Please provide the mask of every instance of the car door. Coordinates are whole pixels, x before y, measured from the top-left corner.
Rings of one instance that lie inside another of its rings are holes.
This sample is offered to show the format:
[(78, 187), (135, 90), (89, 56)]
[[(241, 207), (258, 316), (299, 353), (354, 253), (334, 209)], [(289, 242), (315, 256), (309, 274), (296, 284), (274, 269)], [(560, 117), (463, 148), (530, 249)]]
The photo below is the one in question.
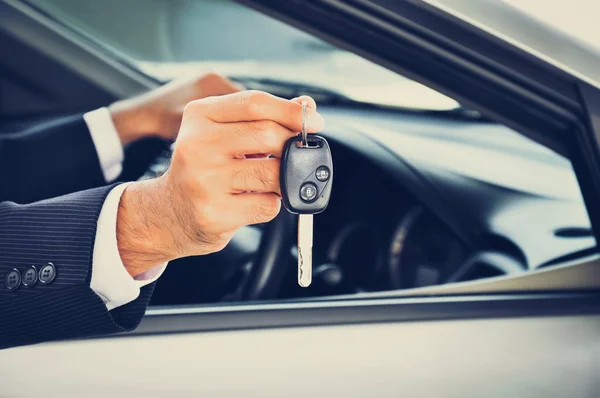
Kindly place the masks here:
[[(139, 328), (131, 334), (18, 348), (0, 353), (0, 396), (163, 396), (169, 394), (180, 396), (375, 396), (462, 397), (467, 396), (590, 397), (599, 395), (600, 385), (595, 376), (600, 368), (600, 303), (597, 255), (555, 268), (526, 275), (418, 289), (291, 300), (152, 307)], [(600, 184), (597, 136), (598, 90), (592, 77), (549, 62), (461, 17), (447, 5), (413, 1), (245, 0), (240, 2), (289, 23), (435, 89), (504, 124), (572, 160), (597, 241), (600, 236)], [(117, 72), (122, 80), (139, 82), (139, 77), (127, 79), (128, 72)], [(464, 3), (476, 9), (475, 3)]]

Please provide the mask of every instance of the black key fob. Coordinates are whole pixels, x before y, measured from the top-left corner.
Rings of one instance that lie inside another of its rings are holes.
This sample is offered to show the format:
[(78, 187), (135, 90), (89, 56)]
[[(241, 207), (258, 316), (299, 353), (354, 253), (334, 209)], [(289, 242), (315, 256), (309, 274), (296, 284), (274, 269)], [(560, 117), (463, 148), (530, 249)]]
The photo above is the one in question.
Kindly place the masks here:
[(322, 136), (309, 134), (307, 143), (303, 142), (301, 136), (290, 138), (285, 144), (281, 160), (280, 181), (283, 202), (287, 210), (296, 214), (316, 214), (325, 210), (329, 201), (332, 187), (333, 171), (332, 157), (328, 143)]

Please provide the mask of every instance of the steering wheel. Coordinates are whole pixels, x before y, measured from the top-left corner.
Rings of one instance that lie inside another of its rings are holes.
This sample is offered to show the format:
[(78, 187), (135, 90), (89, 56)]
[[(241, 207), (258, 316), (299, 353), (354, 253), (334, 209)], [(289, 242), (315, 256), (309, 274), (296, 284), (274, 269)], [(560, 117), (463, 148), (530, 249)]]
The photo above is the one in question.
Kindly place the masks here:
[(297, 221), (297, 217), (290, 213), (283, 206), (280, 212), (271, 222), (266, 224), (260, 242), (258, 250), (249, 272), (240, 290), (241, 299), (245, 301), (249, 300), (270, 299), (275, 298), (286, 271), (290, 255), (290, 249)]

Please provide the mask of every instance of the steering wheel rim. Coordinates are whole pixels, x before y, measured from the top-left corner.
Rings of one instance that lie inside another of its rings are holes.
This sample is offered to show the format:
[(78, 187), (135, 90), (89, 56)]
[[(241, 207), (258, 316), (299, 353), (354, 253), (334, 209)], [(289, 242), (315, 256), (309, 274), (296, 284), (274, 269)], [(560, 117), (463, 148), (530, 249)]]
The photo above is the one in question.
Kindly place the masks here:
[(290, 255), (290, 249), (297, 223), (297, 217), (283, 208), (282, 208), (279, 214), (270, 222), (265, 227), (254, 262), (253, 263), (242, 287), (240, 295), (242, 300), (246, 301), (271, 299), (275, 298), (287, 269), (287, 265)]

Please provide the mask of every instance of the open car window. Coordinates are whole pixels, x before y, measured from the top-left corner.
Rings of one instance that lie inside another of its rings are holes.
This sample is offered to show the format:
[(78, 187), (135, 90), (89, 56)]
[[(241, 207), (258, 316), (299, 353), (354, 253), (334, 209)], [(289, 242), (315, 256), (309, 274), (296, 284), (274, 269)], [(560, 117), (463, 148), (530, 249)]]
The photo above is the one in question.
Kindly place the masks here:
[(231, 1), (194, 0), (148, 2), (141, 0), (123, 2), (116, 0), (104, 2), (61, 0), (33, 0), (35, 4), (81, 33), (121, 53), (146, 73), (162, 80), (170, 79), (202, 70), (215, 70), (233, 77), (271, 79), (313, 85), (328, 89), (357, 101), (392, 106), (429, 110), (454, 110), (458, 105), (455, 101), (411, 80), (405, 78), (349, 52), (341, 50), (321, 40)]
[[(597, 258), (597, 248), (577, 179), (569, 160), (506, 127), (462, 110), (459, 102), (353, 54), (233, 2), (221, 0), (144, 1), (34, 0), (34, 4), (78, 33), (111, 48), (149, 75), (165, 80), (204, 70), (216, 70), (259, 88), (321, 95), (319, 103), (329, 123), (325, 135), (332, 139), (336, 166), (336, 186), (330, 208), (315, 219), (315, 270), (319, 279), (312, 289), (302, 290), (292, 280), (284, 278), (277, 299), (348, 297), (359, 295), (405, 295), (591, 289), (600, 285), (592, 270)], [(172, 265), (157, 286), (154, 305), (186, 305), (219, 301), (222, 297), (235, 297), (235, 287), (253, 261), (250, 254), (241, 266), (226, 277), (222, 288), (200, 295), (196, 281), (213, 279), (211, 266), (200, 269), (189, 263)], [(239, 246), (254, 247), (263, 230), (259, 227), (239, 232)], [(158, 174), (168, 166), (168, 154), (151, 169)], [(290, 273), (294, 275), (294, 248), (290, 247)], [(222, 262), (217, 255), (206, 261)], [(366, 189), (357, 181), (369, 181)]]

